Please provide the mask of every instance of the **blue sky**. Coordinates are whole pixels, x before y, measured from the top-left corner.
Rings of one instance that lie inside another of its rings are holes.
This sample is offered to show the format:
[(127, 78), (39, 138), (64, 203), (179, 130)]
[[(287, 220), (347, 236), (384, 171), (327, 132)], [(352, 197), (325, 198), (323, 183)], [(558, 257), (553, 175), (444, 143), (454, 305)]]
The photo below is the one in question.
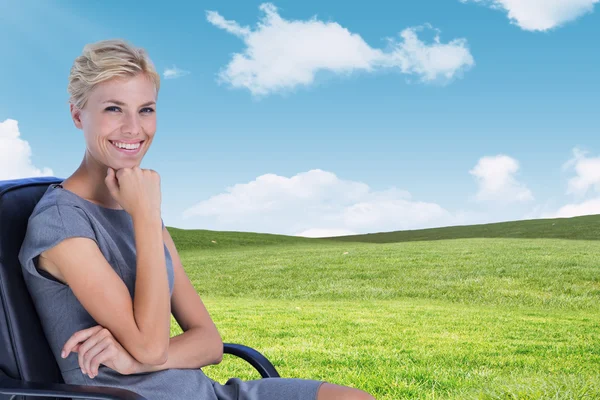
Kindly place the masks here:
[(598, 0), (467, 0), (371, 1), (368, 6), (342, 1), (264, 2), (250, 1), (156, 2), (104, 2), (0, 0), (0, 179), (45, 175), (68, 177), (81, 162), (85, 144), (68, 111), (67, 78), (71, 64), (86, 43), (111, 38), (123, 38), (147, 50), (163, 79), (158, 104), (158, 133), (141, 167), (156, 169), (162, 176), (164, 223), (174, 227), (263, 232), (313, 236), (373, 232), (548, 217), (564, 217), (600, 213), (599, 74), (600, 65)]

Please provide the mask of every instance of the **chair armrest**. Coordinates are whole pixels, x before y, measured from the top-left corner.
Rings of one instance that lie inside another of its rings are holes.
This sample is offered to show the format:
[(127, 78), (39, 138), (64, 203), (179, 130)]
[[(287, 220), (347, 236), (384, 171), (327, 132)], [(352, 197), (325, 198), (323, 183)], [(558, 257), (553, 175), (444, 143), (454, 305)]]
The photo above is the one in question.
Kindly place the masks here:
[(41, 397), (59, 397), (75, 399), (119, 400), (149, 400), (144, 397), (128, 390), (118, 388), (95, 386), (76, 385), (57, 383), (42, 383), (23, 381), (11, 378), (0, 371), (0, 394), (13, 395), (23, 395)]
[(224, 343), (224, 353), (233, 355), (243, 359), (252, 365), (260, 374), (264, 378), (280, 378), (279, 374), (271, 362), (263, 355), (250, 347), (238, 344), (228, 343)]

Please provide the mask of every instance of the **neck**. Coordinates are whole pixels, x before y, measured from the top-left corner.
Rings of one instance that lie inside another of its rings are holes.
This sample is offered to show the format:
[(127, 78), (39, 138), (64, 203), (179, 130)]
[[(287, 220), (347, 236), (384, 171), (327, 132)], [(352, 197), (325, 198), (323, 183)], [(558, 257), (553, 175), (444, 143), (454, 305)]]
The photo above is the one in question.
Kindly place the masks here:
[(108, 167), (96, 160), (86, 151), (83, 159), (80, 165), (77, 169), (69, 178), (65, 179), (64, 186), (67, 189), (92, 202), (108, 208), (122, 209), (118, 202), (114, 200), (105, 183)]

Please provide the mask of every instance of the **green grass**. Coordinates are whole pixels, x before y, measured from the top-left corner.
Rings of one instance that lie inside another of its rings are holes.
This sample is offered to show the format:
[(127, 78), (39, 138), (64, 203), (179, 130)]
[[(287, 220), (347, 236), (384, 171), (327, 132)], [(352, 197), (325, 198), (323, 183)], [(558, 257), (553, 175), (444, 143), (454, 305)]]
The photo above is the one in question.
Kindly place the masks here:
[(287, 245), (317, 243), (322, 241), (322, 239), (315, 239), (280, 235), (239, 232), (231, 232), (200, 230), (185, 230), (176, 228), (168, 227), (169, 232), (177, 246), (178, 251), (193, 250), (207, 250), (212, 249), (253, 248), (265, 246), (286, 244)]
[[(600, 399), (600, 242), (591, 240), (480, 238), (391, 243), (367, 243), (309, 239), (233, 232), (177, 231), (174, 237), (187, 273), (206, 304), (225, 341), (248, 345), (262, 352), (272, 361), (283, 376), (322, 380), (361, 388), (383, 399)], [(247, 363), (227, 355), (221, 365), (204, 368), (206, 374), (222, 382), (233, 376), (254, 380), (258, 375)], [(588, 218), (589, 226), (581, 232), (588, 238), (596, 219)], [(173, 319), (172, 335), (182, 332)]]

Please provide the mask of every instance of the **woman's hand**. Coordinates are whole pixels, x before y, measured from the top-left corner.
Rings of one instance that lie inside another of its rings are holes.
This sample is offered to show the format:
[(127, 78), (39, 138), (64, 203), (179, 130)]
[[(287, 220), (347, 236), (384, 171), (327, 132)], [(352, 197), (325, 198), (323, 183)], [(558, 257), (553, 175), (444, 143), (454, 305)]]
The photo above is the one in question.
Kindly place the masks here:
[(74, 352), (78, 353), (78, 357), (79, 365), (83, 373), (87, 374), (92, 379), (97, 375), (100, 364), (104, 365), (123, 375), (135, 374), (139, 368), (139, 362), (130, 355), (113, 336), (109, 330), (97, 324), (96, 326), (76, 332), (68, 339), (63, 348), (62, 357), (66, 358), (70, 352)]
[(136, 215), (143, 216), (150, 214), (152, 216), (161, 215), (161, 200), (160, 177), (156, 171), (149, 169), (142, 169), (138, 167), (120, 169), (115, 172), (112, 168), (108, 168), (105, 180), (106, 185), (112, 197), (132, 216)]

